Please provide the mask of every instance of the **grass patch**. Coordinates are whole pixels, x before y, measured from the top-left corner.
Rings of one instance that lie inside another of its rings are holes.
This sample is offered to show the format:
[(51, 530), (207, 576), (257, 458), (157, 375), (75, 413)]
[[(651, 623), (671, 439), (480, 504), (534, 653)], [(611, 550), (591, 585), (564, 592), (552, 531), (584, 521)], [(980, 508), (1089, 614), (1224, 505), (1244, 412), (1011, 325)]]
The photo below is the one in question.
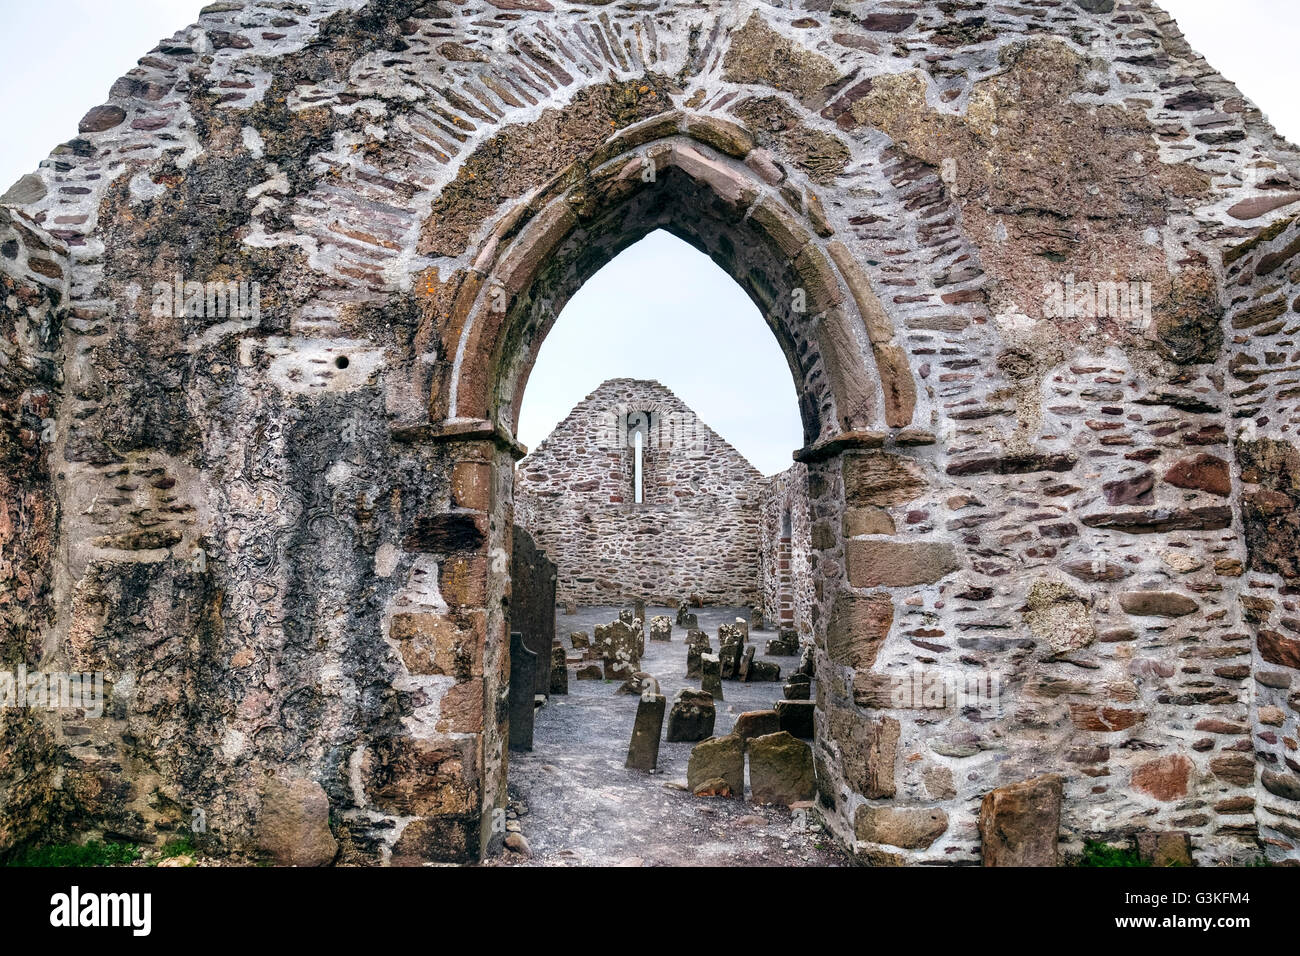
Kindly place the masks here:
[(1150, 867), (1151, 863), (1141, 860), (1135, 848), (1118, 848), (1099, 841), (1085, 841), (1083, 852), (1074, 865), (1081, 867)]
[(184, 836), (165, 845), (159, 852), (156, 858), (150, 862), (155, 865), (163, 860), (170, 859), (181, 856), (197, 857), (198, 851), (189, 835)]
[(31, 848), (12, 858), (6, 865), (12, 867), (104, 867), (129, 865), (140, 858), (140, 849), (138, 845), (122, 843), (105, 843), (97, 840), (82, 844), (56, 845)]

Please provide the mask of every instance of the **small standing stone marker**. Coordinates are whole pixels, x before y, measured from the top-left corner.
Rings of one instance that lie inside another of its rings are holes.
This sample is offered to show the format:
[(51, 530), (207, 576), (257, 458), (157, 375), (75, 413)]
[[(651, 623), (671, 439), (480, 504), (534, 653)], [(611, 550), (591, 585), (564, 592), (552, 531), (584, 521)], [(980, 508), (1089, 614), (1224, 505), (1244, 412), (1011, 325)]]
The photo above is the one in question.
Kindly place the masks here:
[(721, 678), (720, 659), (717, 655), (709, 654), (702, 654), (701, 659), (701, 689), (705, 692), (710, 693), (715, 701), (724, 700), (723, 695)]
[(655, 691), (657, 683), (651, 679), (646, 681), (646, 689), (639, 701), (625, 767), (648, 772), (656, 769), (666, 707), (666, 698)]
[(672, 620), (666, 616), (656, 616), (650, 619), (649, 639), (653, 642), (671, 642)]
[(694, 742), (706, 739), (713, 735), (716, 719), (716, 710), (711, 693), (683, 688), (677, 692), (667, 718), (666, 740), (670, 742)]
[(568, 695), (568, 673), (566, 653), (562, 644), (557, 638), (553, 644), (552, 651), (549, 693), (553, 695)]
[(531, 751), (533, 747), (537, 655), (526, 647), (522, 634), (514, 631), (511, 635), (511, 671), (508, 697), (509, 707), (509, 750)]

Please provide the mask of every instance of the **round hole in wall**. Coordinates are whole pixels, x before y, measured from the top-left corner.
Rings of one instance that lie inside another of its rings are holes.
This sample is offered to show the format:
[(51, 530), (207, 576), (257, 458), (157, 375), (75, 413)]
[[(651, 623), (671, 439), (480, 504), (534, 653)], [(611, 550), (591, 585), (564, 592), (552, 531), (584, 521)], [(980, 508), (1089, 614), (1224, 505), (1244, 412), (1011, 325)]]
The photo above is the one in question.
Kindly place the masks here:
[(345, 369), (349, 367), (350, 361), (347, 356), (338, 356), (335, 361), (335, 364), (338, 369)]

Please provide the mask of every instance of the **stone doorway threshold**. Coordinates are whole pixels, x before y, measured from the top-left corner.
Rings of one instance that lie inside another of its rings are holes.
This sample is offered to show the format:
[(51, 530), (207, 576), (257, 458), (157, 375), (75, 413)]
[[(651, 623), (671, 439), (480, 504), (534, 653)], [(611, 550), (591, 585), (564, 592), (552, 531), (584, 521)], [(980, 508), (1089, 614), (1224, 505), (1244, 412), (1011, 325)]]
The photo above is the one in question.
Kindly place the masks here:
[[(851, 862), (824, 830), (799, 826), (788, 808), (755, 806), (747, 800), (695, 797), (685, 790), (687, 761), (693, 744), (661, 742), (657, 773), (647, 774), (624, 768), (638, 697), (616, 694), (618, 682), (576, 681), (570, 667), (569, 695), (553, 696), (536, 714), (534, 751), (510, 754), (509, 789), (514, 820), (528, 845), (528, 856), (507, 849), (484, 865), (589, 866), (844, 866)], [(686, 677), (685, 630), (674, 625), (671, 643), (647, 642), (642, 669), (656, 676), (669, 703), (679, 688), (700, 686)], [(715, 736), (730, 732), (739, 713), (769, 709), (782, 695), (782, 682), (745, 684), (727, 679), (718, 708)], [(595, 626), (617, 618), (619, 607), (583, 608), (574, 615), (557, 614), (557, 633), (568, 650), (571, 631), (593, 632)], [(703, 608), (696, 612), (716, 651), (718, 625), (748, 613), (738, 608)], [(797, 667), (798, 657), (767, 657), (761, 653), (775, 630), (753, 631), (759, 658), (780, 664), (783, 678)], [(669, 608), (653, 607), (646, 614), (676, 616)]]

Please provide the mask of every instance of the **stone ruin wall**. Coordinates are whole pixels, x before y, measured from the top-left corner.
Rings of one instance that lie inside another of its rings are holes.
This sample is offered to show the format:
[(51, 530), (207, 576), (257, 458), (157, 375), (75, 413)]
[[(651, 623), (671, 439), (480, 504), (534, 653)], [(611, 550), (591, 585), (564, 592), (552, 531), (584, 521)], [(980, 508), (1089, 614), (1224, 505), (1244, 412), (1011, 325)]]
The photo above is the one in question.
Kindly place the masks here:
[[(63, 324), (67, 318), (65, 289), (69, 264), (67, 247), (20, 212), (0, 205), (0, 667), (14, 674), (20, 668), (39, 669), (47, 633), (53, 621), (60, 509), (52, 473), (53, 437), (50, 424), (64, 392), (58, 362)], [(15, 845), (49, 831), (56, 799), (54, 776), (60, 761), (58, 726), (50, 714), (0, 706), (0, 849)]]
[[(220, 847), (260, 846), (269, 779), (295, 779), (348, 861), (471, 860), (491, 844), (485, 818), (504, 803), (502, 727), (513, 462), (510, 407), (567, 288), (534, 279), (554, 261), (577, 283), (645, 229), (667, 224), (693, 239), (756, 298), (790, 360), (804, 416), (818, 685), (817, 761), (824, 819), (866, 862), (976, 863), (979, 801), (994, 788), (1049, 772), (1063, 778), (1062, 845), (1156, 829), (1188, 831), (1200, 861), (1300, 854), (1297, 400), (1297, 154), (1146, 0), (808, 5), (335, 0), (296, 5), (221, 1), (151, 53), (82, 121), (81, 133), (6, 195), (3, 229), (3, 649), (9, 661), (107, 672), (106, 716), (1, 714), (0, 853), (44, 830), (162, 839), (204, 808)], [(175, 317), (141, 308), (141, 295), (177, 275), (260, 281), (261, 317)], [(1066, 279), (1150, 281), (1153, 318), (1059, 315), (1046, 292)], [(938, 671), (1002, 681), (998, 711), (899, 706), (893, 676)], [(512, 304), (498, 324), (480, 321), (495, 278)], [(809, 312), (790, 315), (792, 290), (807, 292)], [(639, 187), (647, 162), (663, 180)]]
[[(766, 625), (773, 628), (792, 628), (805, 638), (813, 635), (814, 575), (807, 467), (796, 463), (790, 469), (767, 479), (760, 504), (761, 518), (760, 570), (762, 586), (761, 608)], [(787, 536), (786, 515), (789, 519)]]
[[(668, 389), (655, 382), (617, 379), (605, 382), (581, 402), (517, 468), (515, 502), (517, 518), (558, 568), (557, 600), (582, 605), (612, 605), (639, 599), (662, 606), (693, 599), (712, 606), (754, 606), (759, 597), (759, 504), (763, 476)], [(638, 411), (651, 416), (643, 453), (643, 504), (636, 505), (633, 486), (635, 452), (619, 423)]]

